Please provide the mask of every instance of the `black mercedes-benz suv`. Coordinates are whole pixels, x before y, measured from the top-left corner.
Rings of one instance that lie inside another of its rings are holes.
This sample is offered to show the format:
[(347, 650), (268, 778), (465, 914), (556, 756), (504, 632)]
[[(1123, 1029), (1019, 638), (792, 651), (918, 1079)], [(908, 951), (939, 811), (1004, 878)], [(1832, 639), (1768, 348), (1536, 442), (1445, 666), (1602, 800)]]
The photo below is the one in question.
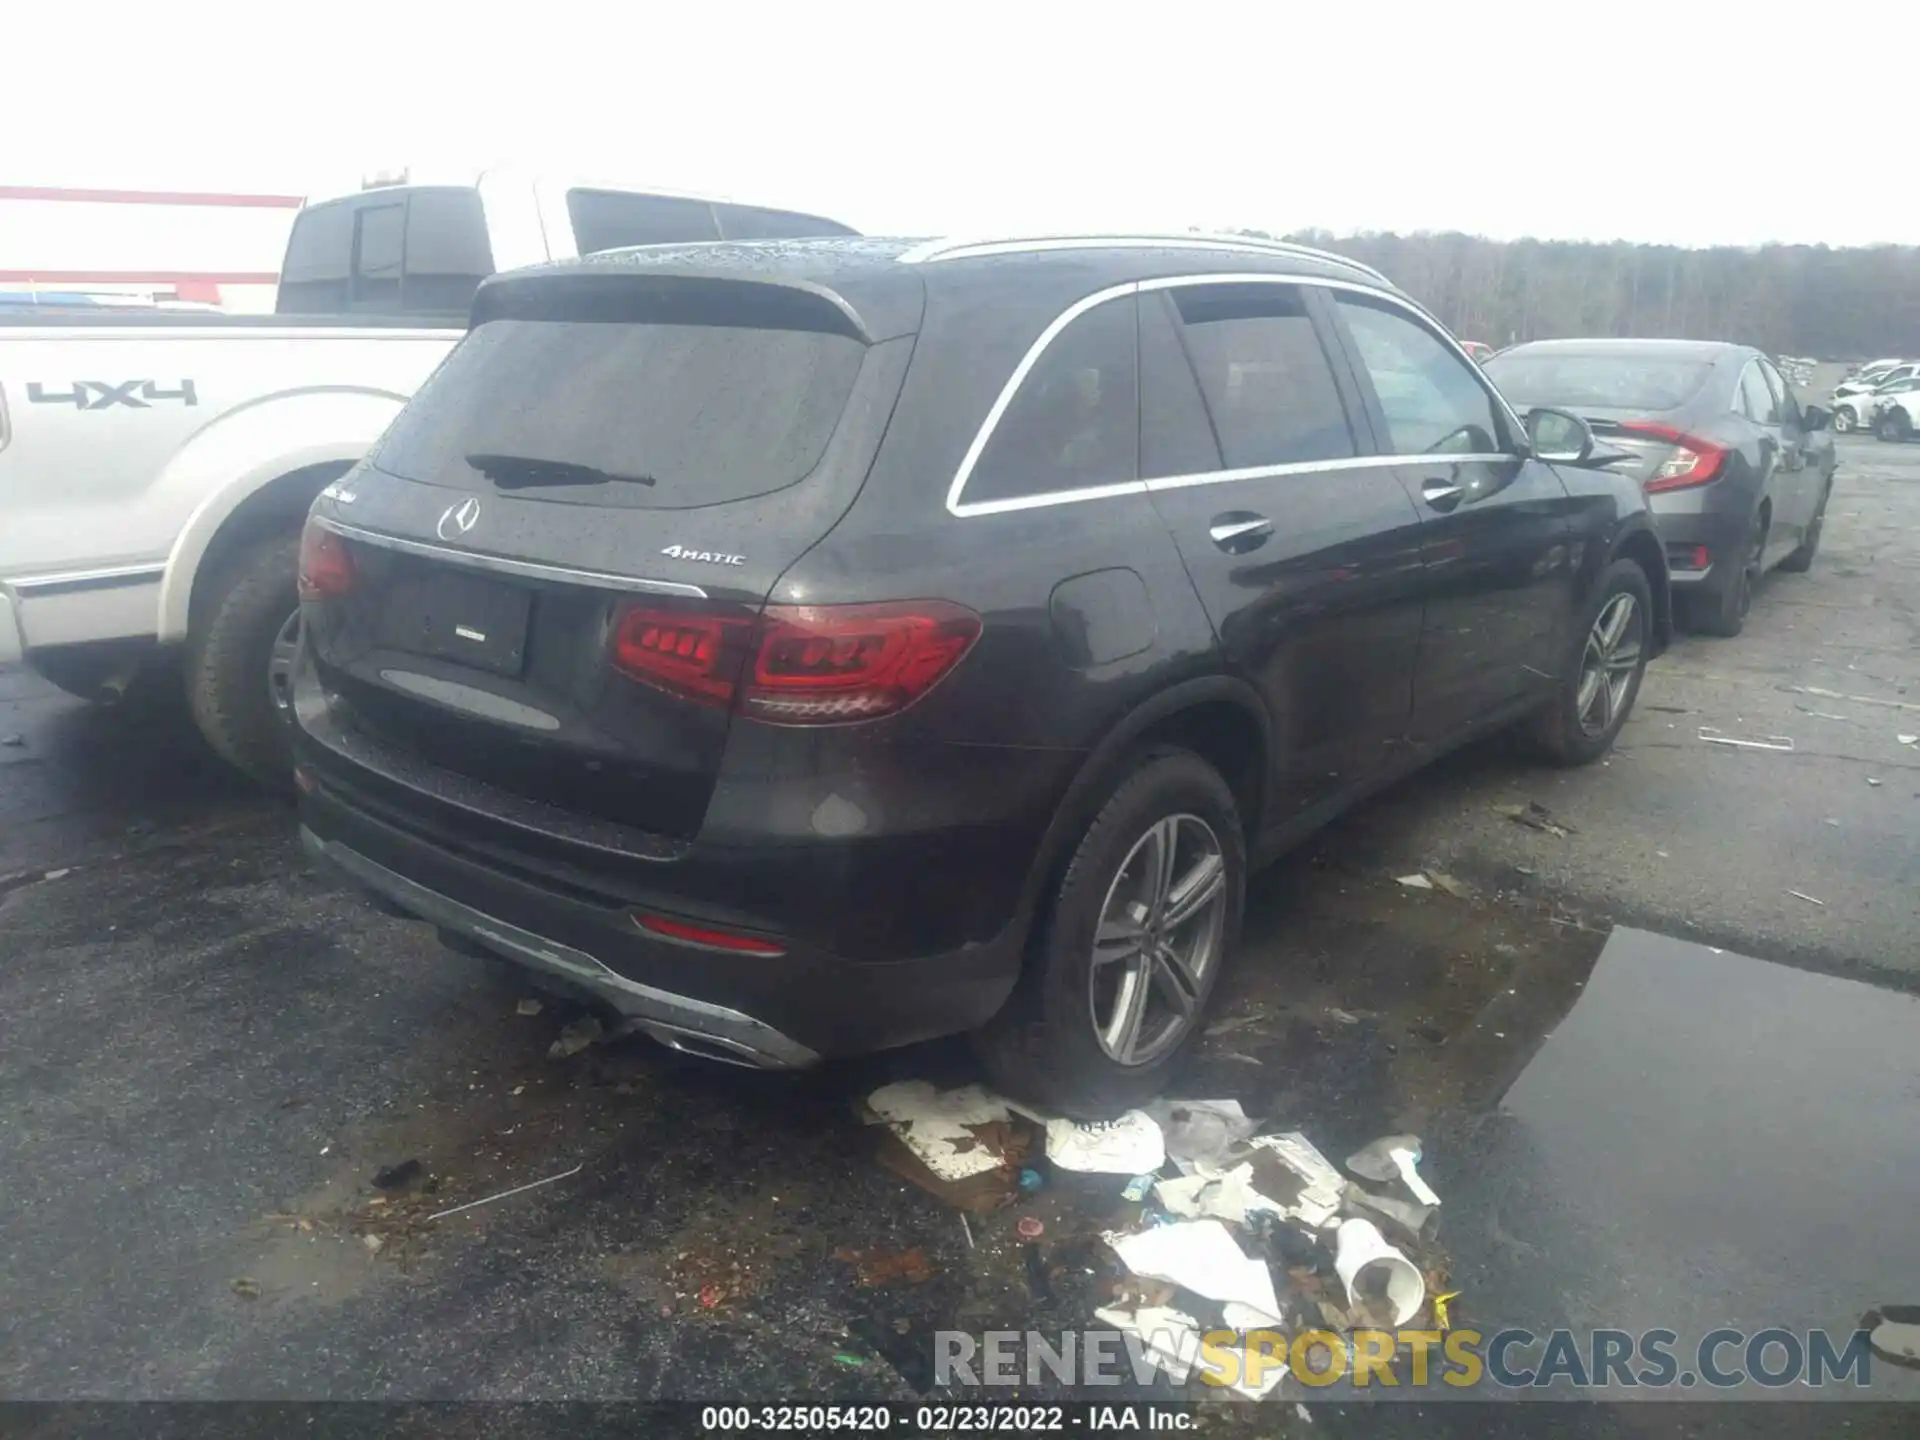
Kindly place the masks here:
[(1359, 798), (1467, 738), (1516, 722), (1552, 760), (1586, 762), (1607, 750), (1669, 630), (1667, 569), (1636, 483), (1605, 471), (1580, 420), (1547, 410), (1522, 423), (1442, 327), (1371, 269), (1279, 242), (1190, 237), (931, 243), (835, 239), (646, 248), (516, 272), (481, 287), (468, 334), (363, 463), (320, 496), (302, 541), (303, 635), (292, 688), (305, 845), (460, 948), (494, 952), (601, 999), (671, 1046), (776, 1068), (970, 1030), (1000, 1085), (1041, 1103), (1096, 1114), (1155, 1092), (1191, 1045), (1235, 940), (1249, 872)]

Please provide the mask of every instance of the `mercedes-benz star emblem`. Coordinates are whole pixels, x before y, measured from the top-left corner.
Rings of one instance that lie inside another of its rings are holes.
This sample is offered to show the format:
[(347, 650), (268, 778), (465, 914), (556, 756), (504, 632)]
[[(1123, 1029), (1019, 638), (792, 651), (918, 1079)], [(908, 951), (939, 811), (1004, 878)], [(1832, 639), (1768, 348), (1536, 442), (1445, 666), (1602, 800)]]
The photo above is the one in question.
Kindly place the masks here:
[(441, 514), (436, 527), (437, 536), (443, 540), (451, 540), (457, 535), (463, 535), (472, 530), (480, 515), (480, 503), (475, 497), (469, 497), (449, 507)]

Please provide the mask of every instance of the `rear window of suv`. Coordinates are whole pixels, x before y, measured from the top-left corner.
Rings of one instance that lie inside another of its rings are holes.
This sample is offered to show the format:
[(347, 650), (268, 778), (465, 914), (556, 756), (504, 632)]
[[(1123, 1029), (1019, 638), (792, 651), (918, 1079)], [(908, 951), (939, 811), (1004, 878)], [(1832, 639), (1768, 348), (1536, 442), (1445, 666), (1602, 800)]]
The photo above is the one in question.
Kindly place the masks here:
[(810, 330), (714, 325), (502, 318), (479, 325), (451, 354), (382, 439), (372, 462), (389, 473), (432, 484), (513, 492), (542, 500), (605, 506), (675, 509), (739, 500), (794, 485), (816, 468), (836, 427), (861, 367), (865, 346), (855, 338)]

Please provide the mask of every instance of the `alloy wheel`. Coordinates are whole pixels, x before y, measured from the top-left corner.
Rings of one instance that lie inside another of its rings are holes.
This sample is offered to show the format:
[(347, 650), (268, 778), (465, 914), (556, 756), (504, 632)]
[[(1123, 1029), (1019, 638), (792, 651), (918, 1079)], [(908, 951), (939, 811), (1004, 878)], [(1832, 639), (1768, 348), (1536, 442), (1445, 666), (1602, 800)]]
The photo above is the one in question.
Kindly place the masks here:
[(1586, 641), (1576, 699), (1576, 712), (1582, 731), (1595, 736), (1607, 733), (1624, 710), (1641, 661), (1644, 639), (1644, 618), (1633, 594), (1617, 593), (1600, 609)]
[(1854, 427), (1854, 419), (1853, 412), (1848, 407), (1842, 407), (1834, 412), (1832, 419), (1832, 426), (1836, 433), (1843, 434), (1850, 433)]
[(1134, 844), (1109, 887), (1096, 932), (1089, 976), (1090, 1018), (1103, 1053), (1124, 1067), (1146, 1066), (1173, 1050), (1197, 1022), (1206, 986), (1220, 958), (1228, 898), (1226, 862), (1218, 836), (1205, 821), (1190, 813), (1162, 817)]
[(299, 640), (301, 617), (297, 608), (283, 624), (277, 633), (271, 650), (268, 669), (268, 684), (270, 697), (275, 710), (283, 719), (290, 719), (292, 706), (293, 668)]

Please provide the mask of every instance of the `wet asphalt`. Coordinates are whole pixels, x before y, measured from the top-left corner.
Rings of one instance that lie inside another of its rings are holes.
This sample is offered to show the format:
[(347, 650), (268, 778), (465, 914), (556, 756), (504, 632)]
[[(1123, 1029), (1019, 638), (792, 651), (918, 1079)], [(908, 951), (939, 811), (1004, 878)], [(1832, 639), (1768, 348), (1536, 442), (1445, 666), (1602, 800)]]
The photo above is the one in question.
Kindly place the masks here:
[[(1084, 1327), (1097, 1300), (1089, 1237), (1120, 1207), (1115, 1196), (1063, 1186), (973, 1224), (877, 1165), (855, 1102), (887, 1079), (972, 1079), (964, 1046), (937, 1044), (787, 1078), (712, 1067), (630, 1039), (555, 1061), (547, 1049), (574, 1013), (497, 967), (440, 950), (427, 928), (383, 918), (305, 867), (288, 811), (225, 775), (175, 709), (96, 713), (14, 669), (1, 675), (0, 774), (0, 1397), (15, 1399), (911, 1399), (927, 1331)], [(1612, 760), (1570, 775), (1536, 769), (1497, 742), (1473, 748), (1362, 808), (1257, 880), (1221, 1019), (1184, 1088), (1303, 1129), (1334, 1157), (1389, 1129), (1424, 1133), (1463, 1325), (1850, 1327), (1870, 1305), (1920, 1301), (1912, 1212), (1920, 1166), (1920, 750), (1896, 739), (1920, 729), (1920, 450), (1846, 439), (1823, 555), (1811, 575), (1770, 578), (1739, 640), (1684, 639), (1654, 670)], [(1309, 1393), (1313, 1424), (1351, 1434), (1834, 1434), (1793, 1407), (1338, 1406)], [(1219, 1422), (1246, 1433), (1306, 1432), (1294, 1392)], [(1915, 1433), (1906, 1407), (1852, 1416), (1850, 1435)], [(421, 1184), (376, 1205), (375, 1171), (418, 1159)], [(1792, 752), (1710, 746), (1698, 729), (1792, 739)], [(438, 1221), (433, 1212), (571, 1170), (550, 1186)], [(1039, 1287), (1013, 1225), (1024, 1214), (1044, 1221)], [(1567, 834), (1524, 827), (1495, 807), (1541, 804)], [(1459, 894), (1397, 884), (1416, 869), (1450, 876)], [(1896, 1374), (1875, 1395), (1920, 1396)]]

